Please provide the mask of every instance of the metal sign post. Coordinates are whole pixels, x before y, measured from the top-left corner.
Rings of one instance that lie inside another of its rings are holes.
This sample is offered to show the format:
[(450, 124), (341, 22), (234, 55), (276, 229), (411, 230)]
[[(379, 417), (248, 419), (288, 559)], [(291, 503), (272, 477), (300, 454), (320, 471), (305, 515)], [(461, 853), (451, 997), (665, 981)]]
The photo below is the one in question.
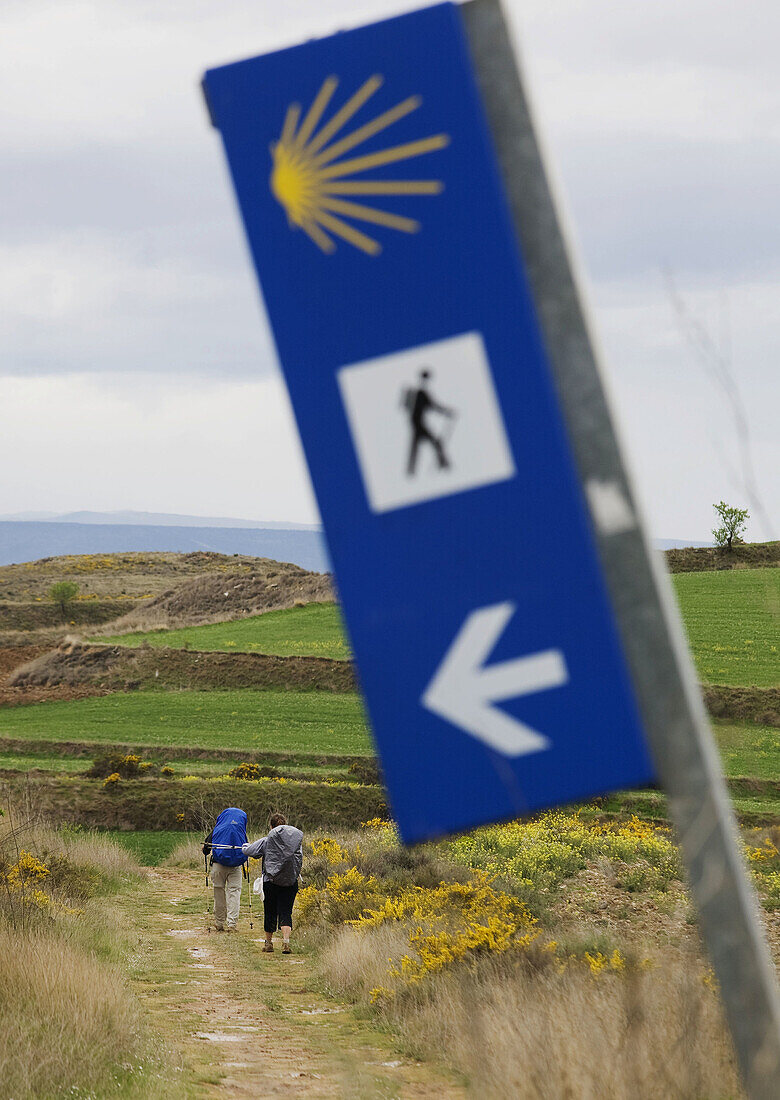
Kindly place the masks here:
[(473, 0), (459, 7), (447, 3), (208, 72), (203, 83), (213, 123), (220, 129), (321, 511), (363, 691), (401, 834), (409, 842), (650, 781), (657, 774), (667, 792), (749, 1094), (761, 1099), (780, 1095), (780, 1017), (774, 977), (736, 839), (735, 824), (668, 580), (641, 527), (610, 416), (553, 200), (498, 0)]
[(720, 987), (748, 1094), (766, 1100), (780, 1096), (780, 1013), (776, 978), (758, 916), (757, 902), (737, 841), (737, 827), (672, 589), (660, 556), (654, 551), (636, 518), (637, 510), (605, 395), (564, 237), (499, 0), (470, 0), (461, 9), (482, 95), (561, 402), (594, 521), (602, 564), (659, 779), (668, 796), (670, 816), (676, 825), (703, 934)]

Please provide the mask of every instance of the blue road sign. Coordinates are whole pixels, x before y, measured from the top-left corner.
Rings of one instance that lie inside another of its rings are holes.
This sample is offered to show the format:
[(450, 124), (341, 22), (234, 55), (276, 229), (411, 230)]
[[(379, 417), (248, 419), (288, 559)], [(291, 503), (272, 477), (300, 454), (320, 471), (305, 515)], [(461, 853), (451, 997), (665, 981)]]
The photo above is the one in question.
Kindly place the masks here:
[(574, 461), (562, 418), (457, 6), (441, 5), (210, 71), (203, 82), (212, 118), (221, 133), (318, 500), (360, 679), (396, 818), (407, 842), (650, 781), (653, 773)]

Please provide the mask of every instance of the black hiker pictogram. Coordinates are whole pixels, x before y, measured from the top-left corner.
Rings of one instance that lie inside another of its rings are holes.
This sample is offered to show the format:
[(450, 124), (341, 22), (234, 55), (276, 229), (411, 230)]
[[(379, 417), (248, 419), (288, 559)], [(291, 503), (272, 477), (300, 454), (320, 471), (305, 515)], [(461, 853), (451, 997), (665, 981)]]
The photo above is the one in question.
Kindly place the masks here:
[(407, 469), (407, 476), (414, 476), (416, 471), (418, 452), (421, 442), (428, 442), (434, 448), (439, 470), (448, 468), (452, 465), (445, 451), (443, 437), (432, 432), (426, 422), (427, 415), (432, 411), (440, 413), (450, 418), (454, 418), (455, 414), (454, 410), (436, 402), (428, 390), (428, 382), (431, 377), (431, 371), (423, 368), (419, 373), (419, 380), (416, 386), (408, 388), (403, 394), (403, 404), (408, 414), (412, 433)]

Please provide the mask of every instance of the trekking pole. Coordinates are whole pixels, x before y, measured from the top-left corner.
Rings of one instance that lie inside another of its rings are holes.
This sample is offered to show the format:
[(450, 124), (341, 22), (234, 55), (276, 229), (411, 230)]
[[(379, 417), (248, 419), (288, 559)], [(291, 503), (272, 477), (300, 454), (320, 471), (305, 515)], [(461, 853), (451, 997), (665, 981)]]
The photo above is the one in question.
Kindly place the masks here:
[(243, 866), (243, 877), (246, 879), (248, 887), (249, 924), (251, 930), (253, 929), (252, 908), (252, 887), (250, 879), (249, 867), (248, 860)]
[(209, 886), (208, 863), (208, 856), (204, 851), (205, 882), (206, 894), (206, 900), (207, 902), (205, 915), (206, 919), (207, 931), (210, 932), (210, 895)]

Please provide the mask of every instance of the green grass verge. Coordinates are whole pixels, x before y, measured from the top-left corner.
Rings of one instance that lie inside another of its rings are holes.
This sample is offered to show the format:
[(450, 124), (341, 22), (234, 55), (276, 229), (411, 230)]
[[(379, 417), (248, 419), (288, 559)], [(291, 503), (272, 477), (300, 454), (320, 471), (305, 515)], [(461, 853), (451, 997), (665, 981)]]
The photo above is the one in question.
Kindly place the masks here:
[(764, 568), (696, 573), (675, 574), (673, 580), (693, 655), (700, 677), (707, 683), (767, 687), (780, 685), (780, 568)]
[(159, 864), (180, 844), (185, 842), (192, 835), (182, 831), (165, 831), (139, 830), (135, 831), (109, 830), (102, 834), (109, 837), (119, 843), (133, 854), (143, 866), (155, 866)]
[(345, 693), (234, 690), (230, 691), (119, 694), (70, 702), (53, 702), (0, 710), (0, 736), (58, 741), (85, 741), (197, 747), (310, 753), (371, 754), (373, 750), (359, 696)]
[(269, 612), (244, 619), (195, 627), (102, 637), (92, 640), (104, 644), (118, 644), (130, 646), (149, 645), (156, 647), (189, 648), (199, 651), (251, 652), (283, 656), (317, 656), (335, 659), (349, 659), (350, 652), (345, 639), (340, 610), (335, 603), (310, 603), (302, 607)]
[[(627, 818), (634, 814), (642, 819), (663, 824), (668, 824), (666, 796), (658, 791), (615, 792), (593, 803), (584, 804), (581, 811), (585, 819), (606, 814), (614, 817)], [(780, 823), (780, 797), (772, 790), (754, 792), (742, 790), (737, 780), (729, 783), (729, 794), (738, 820), (745, 826), (774, 824)]]
[(91, 761), (85, 758), (9, 753), (0, 753), (0, 770), (11, 770), (21, 772), (26, 772), (36, 768), (44, 771), (67, 774), (77, 774), (85, 772), (91, 765)]
[[(25, 772), (36, 769), (57, 774), (83, 774), (91, 767), (92, 761), (89, 757), (60, 755), (5, 753), (0, 752), (0, 770)], [(174, 768), (177, 779), (191, 774), (207, 778), (223, 777), (236, 765), (234, 760), (213, 761), (187, 758), (181, 759), (174, 756), (165, 759), (167, 763)], [(349, 780), (347, 766), (323, 765), (304, 763), (285, 764), (277, 769), (282, 776), (311, 780), (333, 778)]]

